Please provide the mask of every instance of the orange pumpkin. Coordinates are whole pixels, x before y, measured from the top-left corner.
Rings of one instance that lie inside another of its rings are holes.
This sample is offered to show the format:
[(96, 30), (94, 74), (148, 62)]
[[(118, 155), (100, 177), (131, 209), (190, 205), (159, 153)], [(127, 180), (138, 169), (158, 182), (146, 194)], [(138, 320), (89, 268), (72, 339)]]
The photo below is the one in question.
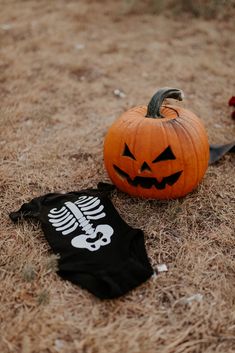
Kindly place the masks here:
[(113, 183), (121, 190), (131, 195), (141, 197), (159, 199), (169, 199), (181, 197), (192, 191), (199, 183), (202, 179), (208, 166), (209, 156), (209, 147), (207, 134), (203, 125), (200, 119), (190, 111), (175, 105), (163, 104), (164, 98), (173, 98), (179, 100), (183, 100), (183, 93), (180, 89), (166, 88), (162, 88), (153, 96), (148, 106), (139, 106), (131, 109), (124, 113), (110, 128), (105, 138), (104, 145), (104, 160), (107, 171)]

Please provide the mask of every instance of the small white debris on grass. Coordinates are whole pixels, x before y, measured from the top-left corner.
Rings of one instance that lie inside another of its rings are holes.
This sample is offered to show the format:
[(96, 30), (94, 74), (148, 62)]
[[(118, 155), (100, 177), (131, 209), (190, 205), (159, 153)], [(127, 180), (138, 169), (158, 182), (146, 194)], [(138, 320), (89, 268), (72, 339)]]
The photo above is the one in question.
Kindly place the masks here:
[(118, 89), (115, 89), (113, 92), (115, 96), (116, 96), (120, 98), (125, 98), (126, 96), (126, 94), (122, 91)]
[(65, 344), (64, 345), (65, 342), (64, 341), (60, 339), (56, 339), (54, 343), (55, 343), (55, 350), (59, 352), (62, 350)]
[(168, 272), (168, 268), (166, 264), (160, 264), (156, 266), (156, 269), (157, 273), (166, 272)]
[(4, 23), (6, 24), (0, 24), (0, 28), (3, 30), (7, 31), (11, 29), (13, 26), (10, 24)]
[(203, 295), (199, 293), (195, 294), (187, 298), (182, 298), (180, 301), (181, 304), (191, 304), (193, 302), (201, 302), (203, 299)]
[(154, 280), (158, 278), (158, 274), (154, 271), (152, 275), (152, 279)]
[(78, 43), (75, 45), (75, 49), (80, 50), (84, 49), (85, 47), (85, 45), (80, 43)]

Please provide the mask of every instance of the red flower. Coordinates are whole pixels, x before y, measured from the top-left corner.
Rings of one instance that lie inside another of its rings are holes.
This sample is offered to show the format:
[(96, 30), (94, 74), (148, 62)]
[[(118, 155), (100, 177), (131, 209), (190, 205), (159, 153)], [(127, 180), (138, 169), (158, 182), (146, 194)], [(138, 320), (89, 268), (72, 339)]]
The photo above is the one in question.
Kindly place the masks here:
[[(231, 106), (235, 107), (235, 96), (232, 96), (229, 101), (228, 104), (230, 106)], [(231, 115), (232, 119), (234, 119), (235, 121), (235, 111), (233, 111), (233, 113)]]
[(228, 104), (230, 106), (235, 106), (235, 96), (232, 96), (229, 101)]

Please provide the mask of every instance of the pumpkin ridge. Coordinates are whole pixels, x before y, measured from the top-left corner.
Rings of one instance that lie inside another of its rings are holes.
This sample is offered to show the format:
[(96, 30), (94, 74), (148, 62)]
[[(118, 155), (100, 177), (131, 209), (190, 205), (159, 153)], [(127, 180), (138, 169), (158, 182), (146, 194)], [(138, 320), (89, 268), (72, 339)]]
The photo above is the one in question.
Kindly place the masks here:
[(198, 185), (199, 179), (199, 167), (200, 163), (199, 165), (198, 154), (197, 155), (196, 151), (193, 140), (191, 135), (185, 127), (181, 122), (177, 120), (178, 121), (176, 121), (178, 125), (182, 127), (185, 133), (189, 138), (191, 142), (193, 148), (194, 154), (196, 157), (197, 164), (196, 166), (196, 170), (197, 176), (195, 185)]
[[(125, 121), (131, 122), (125, 127), (125, 131), (128, 131), (128, 129), (132, 130), (132, 126), (133, 124), (135, 130), (136, 128), (136, 120), (134, 119), (129, 119)], [(121, 140), (121, 144), (123, 147), (126, 142), (125, 136), (126, 135), (122, 134), (122, 138), (119, 140)], [(135, 161), (133, 160), (131, 160), (132, 171), (132, 173), (134, 169), (134, 165)], [(131, 148), (132, 154), (133, 152), (135, 156), (135, 149)], [(123, 156), (119, 156), (119, 161), (121, 157), (123, 158)], [(138, 124), (139, 125), (141, 121), (141, 118)], [(135, 138), (134, 141), (136, 140)]]
[[(163, 131), (164, 129), (164, 134), (166, 138), (167, 144), (168, 145), (170, 145), (171, 140), (167, 130), (164, 125), (164, 119), (161, 119), (161, 124)], [(171, 187), (168, 191), (168, 198), (171, 199), (172, 193), (172, 192), (173, 191)], [(172, 169), (173, 171), (172, 165), (172, 161), (170, 161), (170, 164), (168, 161), (170, 169), (170, 173), (168, 174), (172, 174)]]
[[(170, 124), (171, 127), (172, 125), (172, 129), (177, 137), (178, 143), (180, 147), (181, 155), (183, 156), (183, 160), (185, 163), (185, 157), (183, 149), (181, 144), (181, 140), (177, 131), (177, 129), (176, 124), (172, 124), (174, 123)], [(181, 190), (181, 194), (184, 195), (185, 185), (185, 173), (182, 173), (181, 176), (181, 180), (183, 177), (183, 186)]]
[[(138, 131), (143, 121), (141, 118), (139, 122), (136, 126), (135, 131), (135, 137), (133, 147), (134, 155), (136, 155), (136, 144), (138, 141)], [(135, 168), (134, 161), (132, 161), (132, 174), (135, 170)]]
[[(200, 129), (201, 132), (202, 130), (205, 134), (206, 132), (203, 122), (196, 117), (197, 116), (192, 115), (191, 114), (189, 118), (187, 118), (183, 116), (180, 118), (184, 121), (185, 121), (190, 124), (190, 126), (194, 127), (194, 124), (195, 122)], [(209, 152), (209, 146), (208, 142), (206, 143), (204, 139), (202, 139), (205, 151), (206, 150), (208, 150), (208, 154)], [(208, 156), (208, 161), (209, 159), (209, 154)], [(208, 162), (207, 165), (208, 167)], [(197, 136), (199, 136), (198, 134)]]
[[(169, 141), (167, 132), (164, 125), (164, 121), (162, 118), (160, 121), (160, 125), (163, 132), (165, 145), (169, 145)], [(172, 174), (172, 165), (170, 162), (169, 166), (170, 164), (170, 174), (169, 172), (167, 173), (168, 175)], [(172, 193), (172, 189), (170, 189), (170, 193), (168, 189), (168, 196), (170, 199), (170, 197)]]
[[(181, 117), (182, 120), (186, 123), (192, 127), (192, 129), (197, 136), (198, 139), (200, 139), (200, 133), (201, 131), (205, 133), (206, 133), (205, 129), (202, 123), (198, 118), (191, 116), (190, 115), (189, 119)], [(206, 141), (203, 139), (201, 139), (203, 148), (206, 152), (207, 149), (209, 154), (209, 144), (204, 142)], [(195, 129), (195, 124), (196, 122), (197, 126), (200, 130), (200, 132), (199, 133), (197, 129)], [(208, 155), (207, 159), (208, 161), (209, 160), (209, 156)], [(207, 164), (206, 167), (208, 167), (208, 162), (207, 160)], [(204, 163), (203, 164), (204, 166)]]
[[(127, 120), (123, 119), (121, 122), (120, 126), (118, 126), (119, 130), (121, 130), (125, 127), (126, 130), (127, 128), (127, 126), (124, 126), (128, 124), (125, 124), (129, 122)], [(119, 140), (118, 149), (120, 151), (122, 150), (123, 142), (123, 137)], [(130, 125), (129, 123), (128, 126)], [(120, 160), (120, 155), (119, 158)]]

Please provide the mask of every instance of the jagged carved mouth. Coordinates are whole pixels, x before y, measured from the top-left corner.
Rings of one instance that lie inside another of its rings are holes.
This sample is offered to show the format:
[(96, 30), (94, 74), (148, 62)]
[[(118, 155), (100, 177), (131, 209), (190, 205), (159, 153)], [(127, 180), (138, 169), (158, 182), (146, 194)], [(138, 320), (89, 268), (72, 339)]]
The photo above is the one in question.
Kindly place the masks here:
[(115, 165), (113, 165), (114, 169), (119, 176), (126, 180), (131, 185), (136, 187), (137, 186), (141, 186), (142, 188), (149, 189), (154, 186), (159, 190), (166, 189), (164, 188), (168, 185), (172, 186), (173, 185), (177, 182), (179, 178), (182, 173), (182, 171), (180, 171), (165, 177), (160, 181), (153, 177), (147, 177), (137, 176), (133, 179), (131, 179), (129, 175), (125, 172)]

